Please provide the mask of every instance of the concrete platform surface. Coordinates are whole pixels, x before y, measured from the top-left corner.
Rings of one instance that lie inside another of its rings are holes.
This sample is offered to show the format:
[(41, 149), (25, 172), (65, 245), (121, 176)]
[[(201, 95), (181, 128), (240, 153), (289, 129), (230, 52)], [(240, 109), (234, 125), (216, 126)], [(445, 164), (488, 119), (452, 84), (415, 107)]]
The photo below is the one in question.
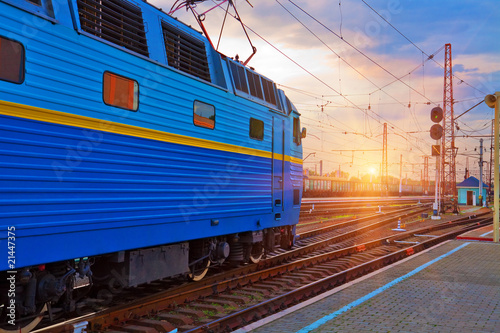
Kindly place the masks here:
[(240, 329), (236, 332), (276, 333), (291, 332), (473, 332), (500, 332), (500, 244), (488, 242), (469, 242), (457, 240), (449, 241), (408, 258), (394, 265), (370, 274), (362, 278), (318, 296), (308, 301)]
[(482, 241), (493, 241), (493, 225), (489, 225), (468, 232), (456, 237), (457, 239), (461, 240)]

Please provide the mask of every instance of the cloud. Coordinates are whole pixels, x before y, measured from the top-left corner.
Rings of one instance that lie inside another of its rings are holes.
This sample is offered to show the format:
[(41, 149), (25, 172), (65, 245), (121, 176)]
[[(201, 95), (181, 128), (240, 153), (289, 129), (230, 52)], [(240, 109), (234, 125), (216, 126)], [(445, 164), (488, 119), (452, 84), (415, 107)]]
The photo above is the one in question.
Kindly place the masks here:
[(453, 65), (453, 72), (462, 72), (466, 73), (471, 72), (477, 72), (480, 70), (476, 67), (477, 68), (466, 69), (464, 65), (462, 64), (455, 64), (457, 65)]
[[(284, 6), (325, 43), (327, 47), (306, 29), (274, 0), (250, 0), (252, 7), (242, 0), (236, 3), (243, 22), (268, 41), (272, 46), (250, 32), (251, 41), (259, 49), (249, 64), (259, 72), (280, 84), (294, 88), (285, 90), (304, 117), (303, 121), (320, 140), (312, 137), (303, 142), (307, 154), (314, 149), (321, 151), (313, 158), (329, 160), (332, 165), (351, 162), (352, 156), (334, 154), (329, 147), (335, 144), (343, 149), (380, 147), (382, 124), (387, 121), (399, 135), (408, 136), (403, 132), (418, 132), (405, 139), (390, 133), (390, 147), (401, 149), (388, 155), (404, 153), (404, 160), (417, 162), (422, 160), (422, 155), (429, 154), (432, 142), (427, 131), (431, 124), (429, 113), (434, 103), (442, 105), (443, 94), (444, 58), (443, 45), (451, 42), (454, 79), (455, 114), (462, 113), (482, 99), (486, 93), (491, 93), (500, 89), (500, 43), (495, 42), (500, 32), (500, 8), (495, 0), (416, 1), (396, 0), (371, 0), (367, 2), (399, 31), (394, 29), (360, 1), (323, 1), (292, 0), (329, 29), (323, 27), (286, 0), (277, 0)], [(240, 59), (246, 59), (252, 51), (239, 22), (229, 17), (225, 25), (220, 46), (221, 52), (229, 56), (240, 55)], [(479, 107), (459, 118), (479, 133), (485, 132), (480, 125), (491, 118), (491, 110)], [(225, 11), (215, 8), (206, 17), (205, 23), (213, 42), (217, 43)], [(379, 163), (378, 153), (354, 156), (354, 164)], [(192, 15), (183, 10), (176, 13), (179, 18), (198, 29)], [(149, 0), (159, 7), (169, 8), (174, 0)], [(459, 138), (460, 149), (476, 144), (469, 138)], [(272, 47), (278, 49), (316, 77), (310, 75)], [(199, 10), (212, 7), (215, 3), (208, 1), (199, 4)], [(372, 60), (368, 59), (350, 46), (345, 41), (352, 44)], [(361, 74), (339, 59), (338, 54)], [(426, 56), (437, 52), (432, 61)], [(321, 113), (320, 106), (330, 102)], [(358, 134), (339, 134), (342, 132), (355, 132)], [(334, 35), (342, 34), (343, 40)], [(402, 80), (397, 80), (386, 71)], [(361, 76), (369, 78), (375, 85)]]

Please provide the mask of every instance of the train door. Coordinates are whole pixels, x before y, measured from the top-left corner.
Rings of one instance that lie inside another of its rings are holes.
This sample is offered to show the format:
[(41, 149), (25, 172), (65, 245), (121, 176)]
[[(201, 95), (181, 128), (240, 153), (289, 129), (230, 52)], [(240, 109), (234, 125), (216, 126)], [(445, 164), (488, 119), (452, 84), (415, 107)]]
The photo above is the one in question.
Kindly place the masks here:
[(284, 199), (284, 124), (284, 120), (278, 117), (273, 117), (272, 136), (273, 134), (272, 153), (272, 166), (273, 206), (273, 211), (275, 214), (275, 219), (280, 221), (284, 205), (283, 199)]

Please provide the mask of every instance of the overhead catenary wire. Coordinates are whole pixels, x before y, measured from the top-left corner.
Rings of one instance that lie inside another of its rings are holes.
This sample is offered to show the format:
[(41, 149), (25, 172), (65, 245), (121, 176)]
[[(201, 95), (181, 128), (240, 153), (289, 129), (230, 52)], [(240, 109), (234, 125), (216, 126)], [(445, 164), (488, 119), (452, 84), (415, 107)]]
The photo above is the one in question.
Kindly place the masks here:
[[(241, 24), (270, 46), (289, 60), (304, 71), (309, 75), (317, 80), (343, 98), (357, 109), (363, 112), (367, 116), (373, 119), (379, 123), (382, 123), (382, 119), (389, 124), (394, 131), (396, 128), (403, 133), (405, 133), (405, 130), (401, 129), (390, 121), (386, 119), (372, 110), (369, 111), (379, 118), (376, 118), (367, 112), (369, 110), (365, 110), (351, 100), (345, 95), (338, 91), (327, 83), (312, 73), (289, 56), (254, 30), (247, 25), (240, 21), (238, 22)], [(415, 137), (416, 143), (413, 144), (415, 148), (425, 154), (420, 146), (421, 142)], [(418, 91), (416, 92), (423, 97), (428, 101), (426, 104), (434, 103)], [(412, 87), (407, 84), (404, 85), (408, 86), (411, 90), (416, 91)], [(234, 18), (235, 18), (233, 14), (228, 14)], [(224, 8), (218, 8), (224, 10)]]
[[(415, 91), (421, 96), (425, 98), (429, 103), (433, 103), (432, 101), (415, 89), (408, 84), (407, 84), (390, 72), (362, 52), (353, 46), (342, 38), (341, 39), (345, 42), (366, 57), (371, 61), (388, 73), (392, 76), (396, 78), (396, 81), (399, 81), (406, 85), (411, 91)], [(337, 34), (317, 20), (294, 3), (294, 2), (290, 0), (288, 1), (298, 8), (324, 27), (338, 37), (341, 37), (337, 35)], [(412, 119), (415, 123), (420, 130), (420, 125), (416, 119), (415, 115), (410, 108), (410, 112), (412, 116)], [(379, 117), (394, 126), (396, 126), (373, 111), (371, 112), (375, 113)], [(309, 28), (306, 27), (312, 34), (316, 36), (315, 34), (311, 32)], [(414, 69), (414, 70), (419, 69), (420, 65)], [(280, 4), (284, 9), (284, 6), (276, 0)], [(416, 148), (420, 150), (422, 148), (418, 147)], [(292, 15), (294, 18), (296, 17)]]
[[(349, 97), (354, 95), (344, 94), (342, 93), (345, 91), (338, 91), (332, 90), (338, 94), (339, 95), (335, 95), (343, 98), (348, 97), (346, 100), (354, 106), (343, 106), (346, 107), (353, 107), (362, 111), (365, 116), (371, 118), (375, 120), (379, 123), (381, 123), (381, 119), (382, 119), (386, 120), (380, 115), (376, 113), (378, 112), (371, 111), (378, 119), (373, 117), (370, 113), (370, 111), (366, 111), (361, 109), (363, 107), (362, 104), (357, 103), (357, 104), (352, 103), (352, 102)], [(387, 121), (387, 123), (393, 125), (393, 130), (396, 131), (401, 131), (402, 133), (411, 134), (410, 132), (406, 132), (406, 131), (393, 124), (389, 121)], [(273, 46), (272, 44), (263, 38), (253, 30), (251, 29), (249, 30), (253, 32), (253, 33), (270, 45)], [(427, 98), (427, 102), (424, 104), (435, 104), (438, 102), (433, 102), (428, 99)], [(325, 122), (325, 120), (320, 124), (327, 126), (328, 126), (327, 122), (329, 122), (327, 118)], [(326, 95), (321, 95), (311, 94), (310, 98), (311, 97), (316, 98), (315, 95), (321, 97)], [(419, 149), (421, 148), (413, 143), (412, 144), (414, 148)], [(430, 60), (428, 56), (427, 59), (423, 59), (423, 63), (428, 62), (426, 61)], [(325, 116), (329, 118), (332, 116), (325, 112)], [(415, 113), (411, 113), (412, 117), (415, 118)], [(389, 103), (380, 103), (377, 105), (383, 105)], [(414, 102), (412, 104), (421, 103), (419, 102), (411, 101)], [(332, 117), (335, 121), (336, 124), (338, 120)], [(407, 142), (409, 142), (410, 136), (408, 136)], [(416, 68), (423, 67), (423, 64), (419, 66)], [(293, 89), (292, 87), (288, 87), (286, 88)], [(396, 80), (392, 82), (396, 82), (400, 80)], [(410, 93), (411, 95), (411, 85), (410, 87)], [(307, 92), (303, 91), (303, 93), (307, 94)], [(354, 132), (352, 132), (352, 134), (357, 134)], [(381, 91), (385, 93), (387, 92), (383, 91)], [(410, 100), (411, 100), (411, 96), (410, 95)], [(413, 140), (414, 136), (413, 138), (410, 138)], [(400, 104), (400, 102), (397, 103)], [(340, 7), (340, 2), (339, 5)], [(424, 95), (425, 97), (425, 92)], [(380, 93), (379, 96), (380, 98)], [(459, 101), (454, 101), (457, 102)]]
[[(384, 91), (374, 82), (352, 65), (346, 60), (342, 57), (329, 46), (316, 34), (309, 28), (298, 18), (286, 8), (283, 4), (278, 1), (280, 0), (275, 0), (283, 9), (297, 21), (308, 31), (326, 47), (341, 60), (351, 68), (358, 74), (380, 90), (381, 90), (390, 97), (403, 106), (405, 106), (404, 103), (398, 100), (393, 96)], [(339, 96), (346, 97), (341, 92)], [(341, 87), (340, 80), (340, 76), (339, 78), (339, 87)], [(340, 75), (340, 68), (339, 69), (339, 75)], [(340, 61), (338, 65), (340, 66)]]
[(467, 110), (458, 116), (454, 118), (455, 121), (459, 118), (473, 109), (482, 103), (483, 103), (484, 100), (482, 100), (476, 104), (472, 107)]
[[(443, 49), (444, 49), (444, 44), (441, 48), (434, 52), (431, 56), (424, 60), (425, 61), (421, 64), (420, 64), (408, 72), (408, 73), (396, 78), (396, 79), (386, 84), (380, 88), (370, 93), (372, 93), (372, 94), (389, 86), (396, 82), (400, 81), (407, 76), (412, 74), (413, 72), (417, 70), (425, 64), (425, 62), (429, 61), (430, 60)], [(438, 104), (436, 102), (428, 101), (434, 104)], [(425, 93), (424, 91), (424, 95), (425, 97)]]
[[(399, 127), (393, 123), (372, 110), (369, 110), (378, 117), (378, 119), (368, 113), (368, 110), (362, 109), (359, 105), (355, 103), (350, 99), (343, 95), (337, 90), (301, 65), (277, 47), (240, 20), (237, 21), (249, 30), (266, 43), (293, 63), (304, 71), (309, 75), (314, 78), (318, 81), (337, 94), (342, 96), (342, 97), (356, 108), (365, 114), (379, 123), (383, 123), (380, 121), (382, 120), (394, 127)], [(237, 20), (236, 17), (230, 13), (228, 14)], [(422, 95), (425, 98), (430, 102), (433, 102), (429, 100), (429, 99)], [(224, 8), (219, 7), (220, 9), (225, 11)], [(403, 132), (405, 130), (399, 129)]]
[[(377, 15), (403, 37), (420, 51), (424, 54), (429, 58), (431, 59), (442, 68), (445, 69), (443, 68), (445, 67), (435, 60), (433, 56), (432, 57), (432, 58), (405, 35), (392, 24), (384, 17), (379, 13), (364, 0), (360, 0), (368, 7)], [(460, 80), (460, 83), (464, 83), (477, 91), (482, 93), (486, 95), (488, 93), (486, 93), (475, 87), (469, 84), (465, 81), (461, 79), (457, 76), (454, 73), (453, 76)]]
[(306, 11), (301, 7), (291, 0), (288, 0), (289, 2), (324, 28), (331, 33), (337, 37), (356, 51), (378, 67), (388, 74), (393, 77), (406, 86), (430, 102), (433, 102), (420, 92), (410, 86), (395, 75), (366, 54), (344, 38), (332, 30), (320, 21)]
[[(367, 116), (373, 119), (379, 123), (382, 123), (382, 120), (391, 125), (393, 129), (398, 128), (401, 132), (405, 133), (405, 131), (398, 126), (382, 116), (372, 110), (368, 110), (379, 118), (376, 118), (367, 112), (369, 111), (362, 108), (351, 100), (324, 81), (301, 65), (285, 53), (254, 30), (244, 23), (238, 20), (238, 22), (274, 49), (307, 73), (314, 78), (333, 91), (337, 94), (341, 96), (355, 108), (363, 112)], [(417, 93), (426, 99), (429, 103), (433, 103), (428, 98), (417, 91)], [(415, 148), (423, 153), (422, 148), (416, 145)], [(229, 13), (229, 15), (236, 19), (238, 19), (235, 16)], [(409, 88), (414, 91), (416, 90), (406, 84)], [(218, 7), (222, 10), (225, 8)], [(395, 77), (392, 73), (390, 74)]]
[[(258, 33), (247, 25), (241, 21), (239, 21), (241, 24), (274, 49), (287, 59), (303, 70), (306, 73), (331, 90), (340, 95), (340, 92), (323, 80), (303, 66), (289, 56)], [(358, 105), (346, 97), (343, 98), (365, 114), (367, 111), (358, 106)], [(376, 121), (380, 123), (380, 119), (370, 116), (372, 118)], [(227, 13), (231, 16), (236, 19), (238, 19), (230, 13)], [(220, 8), (224, 11), (226, 9)]]

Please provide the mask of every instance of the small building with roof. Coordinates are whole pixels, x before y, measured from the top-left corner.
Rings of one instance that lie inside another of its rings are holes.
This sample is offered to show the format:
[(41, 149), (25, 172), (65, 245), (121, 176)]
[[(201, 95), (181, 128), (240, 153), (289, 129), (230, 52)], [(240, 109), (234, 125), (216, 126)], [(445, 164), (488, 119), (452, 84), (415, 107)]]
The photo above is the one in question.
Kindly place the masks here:
[[(462, 182), (457, 184), (458, 198), (458, 204), (463, 205), (481, 205), (479, 197), (479, 180), (476, 178), (471, 176)], [(487, 196), (487, 189), (490, 187), (483, 182), (482, 197), (484, 201)]]

